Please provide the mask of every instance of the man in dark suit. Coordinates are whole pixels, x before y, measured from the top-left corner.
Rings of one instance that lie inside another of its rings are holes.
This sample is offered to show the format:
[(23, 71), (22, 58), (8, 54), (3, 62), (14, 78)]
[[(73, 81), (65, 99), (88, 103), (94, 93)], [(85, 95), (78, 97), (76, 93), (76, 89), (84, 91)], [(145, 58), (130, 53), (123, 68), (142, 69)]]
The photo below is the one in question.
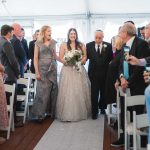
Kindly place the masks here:
[(15, 52), (16, 58), (17, 58), (20, 65), (21, 78), (22, 77), (24, 77), (24, 72), (27, 65), (27, 59), (25, 51), (21, 42), (22, 35), (21, 30), (21, 26), (19, 24), (15, 23), (11, 26), (14, 28), (14, 34), (12, 40), (11, 38), (11, 42), (13, 46)]
[[(3, 65), (5, 69), (5, 73), (7, 74), (7, 77), (5, 81), (6, 84), (10, 84), (11, 85), (15, 83), (16, 85), (17, 80), (19, 77), (20, 73), (20, 69), (18, 61), (17, 61), (13, 47), (10, 41), (13, 35), (13, 28), (11, 26), (7, 25), (3, 25), (1, 28), (1, 32), (0, 45), (0, 58), (1, 62)], [(15, 127), (18, 127), (23, 126), (22, 122), (18, 121), (16, 117), (16, 105), (17, 101), (16, 96), (17, 96), (16, 92), (17, 90), (15, 91), (14, 106), (14, 115)], [(9, 93), (6, 93), (7, 98), (11, 97)]]
[[(26, 54), (27, 61), (29, 61), (29, 50), (28, 46), (27, 41), (25, 38), (25, 32), (24, 28), (21, 28), (22, 34), (21, 42)], [(29, 71), (29, 64), (27, 64), (27, 70), (25, 71), (26, 73), (28, 69)]]
[(14, 83), (16, 83), (16, 81), (20, 73), (19, 69), (19, 65), (17, 60), (15, 54), (13, 47), (10, 41), (10, 40), (12, 37), (13, 32), (13, 28), (11, 26), (7, 25), (3, 25), (1, 29), (1, 35), (2, 35), (0, 39), (0, 58), (1, 62), (5, 68), (5, 73), (6, 73), (8, 77), (7, 76), (6, 81), (10, 81)]
[(107, 106), (105, 102), (105, 85), (106, 75), (109, 63), (112, 59), (113, 55), (112, 48), (111, 44), (108, 43), (103, 41), (103, 36), (104, 38), (103, 31), (99, 30), (98, 29), (95, 33), (95, 41), (91, 42), (86, 45), (87, 51), (87, 59), (89, 59), (88, 73), (90, 81), (91, 81), (91, 94), (92, 112), (92, 117), (93, 119), (97, 119), (98, 115), (98, 106), (101, 110), (101, 114), (105, 114), (105, 110)]
[[(144, 95), (144, 91), (146, 87), (146, 85), (144, 81), (143, 76), (144, 67), (138, 66), (133, 66), (129, 64), (125, 65), (126, 64), (125, 55), (124, 57), (125, 51), (124, 46), (122, 51), (121, 51), (120, 70), (120, 75), (119, 75), (121, 86), (123, 90), (126, 90), (126, 88), (130, 88), (130, 91), (131, 95)], [(149, 50), (147, 42), (142, 39), (137, 37), (136, 34), (136, 29), (134, 25), (130, 23), (125, 23), (121, 28), (119, 32), (119, 35), (122, 39), (126, 45), (129, 49), (129, 55), (132, 55), (137, 57), (138, 58), (142, 58), (150, 55), (150, 50)], [(123, 133), (121, 134), (119, 139), (111, 144), (111, 146), (115, 147), (119, 147), (124, 145), (124, 101), (123, 99), (120, 101), (121, 105), (121, 128), (123, 129)], [(136, 110), (137, 114), (143, 113), (144, 106), (137, 106), (129, 109), (131, 110), (130, 111)], [(128, 59), (128, 55), (126, 58)], [(128, 71), (128, 75), (127, 77), (127, 73)]]
[(32, 73), (35, 73), (34, 64), (34, 51), (35, 43), (37, 39), (39, 34), (39, 30), (36, 30), (34, 36), (35, 40), (34, 38), (33, 41), (30, 41), (29, 46), (29, 57), (31, 60), (31, 65), (30, 69)]

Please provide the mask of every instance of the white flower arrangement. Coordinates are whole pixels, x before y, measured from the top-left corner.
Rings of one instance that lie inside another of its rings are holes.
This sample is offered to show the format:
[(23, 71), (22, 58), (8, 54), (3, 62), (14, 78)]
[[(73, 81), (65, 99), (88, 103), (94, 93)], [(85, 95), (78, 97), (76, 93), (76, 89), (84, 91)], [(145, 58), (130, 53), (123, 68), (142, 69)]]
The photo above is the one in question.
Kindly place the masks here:
[(79, 72), (81, 72), (81, 65), (82, 51), (81, 50), (71, 49), (73, 50), (66, 51), (64, 57), (64, 61), (65, 61), (67, 65), (73, 66), (73, 68), (77, 70)]

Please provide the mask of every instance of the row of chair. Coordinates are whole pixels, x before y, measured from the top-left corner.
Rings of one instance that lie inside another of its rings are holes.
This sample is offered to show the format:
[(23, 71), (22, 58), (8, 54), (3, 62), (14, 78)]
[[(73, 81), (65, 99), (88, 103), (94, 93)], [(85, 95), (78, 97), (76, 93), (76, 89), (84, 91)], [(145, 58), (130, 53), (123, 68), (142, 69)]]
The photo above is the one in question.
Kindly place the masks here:
[[(141, 135), (147, 135), (148, 133), (143, 130), (142, 132), (141, 128), (149, 128), (148, 117), (146, 113), (139, 115), (137, 115), (135, 111), (132, 112), (133, 117), (133, 121), (130, 120), (131, 113), (127, 110), (127, 106), (128, 107), (132, 106), (145, 105), (145, 97), (144, 95), (140, 95), (132, 96), (130, 94), (130, 90), (128, 89), (127, 88), (126, 92), (123, 92), (121, 87), (120, 86), (117, 90), (117, 103), (116, 101), (117, 106), (117, 110), (116, 114), (111, 114), (111, 116), (108, 112), (108, 123), (110, 123), (110, 118), (115, 116), (117, 118), (118, 128), (118, 139), (120, 136), (121, 131), (122, 133), (120, 122), (121, 118), (120, 117), (120, 96), (124, 96), (125, 106), (124, 112), (125, 116), (125, 150), (129, 150), (130, 148), (131, 143), (130, 142), (130, 135), (133, 135), (133, 150), (140, 150), (145, 149), (141, 147)], [(109, 108), (110, 110), (110, 107)]]
[[(24, 76), (24, 78), (21, 78), (17, 80), (17, 84), (20, 84), (26, 87), (25, 89), (24, 87), (24, 95), (17, 95), (17, 100), (18, 102), (22, 102), (24, 106), (24, 111), (17, 111), (16, 114), (18, 116), (22, 116), (23, 118), (23, 122), (25, 125), (26, 119), (26, 118), (29, 114), (29, 106), (33, 104), (30, 104), (29, 101), (29, 94), (34, 94), (34, 98), (35, 97), (36, 91), (37, 80), (36, 79), (35, 74), (29, 73), (25, 73)], [(0, 130), (4, 130), (7, 131), (7, 139), (11, 138), (10, 137), (10, 130), (15, 131), (14, 124), (14, 116), (13, 107), (14, 103), (15, 89), (15, 84), (12, 85), (4, 84), (5, 89), (5, 93), (6, 92), (12, 93), (11, 94), (9, 101), (10, 101), (8, 106), (7, 104), (7, 108), (9, 116), (9, 124), (7, 128), (1, 128)]]

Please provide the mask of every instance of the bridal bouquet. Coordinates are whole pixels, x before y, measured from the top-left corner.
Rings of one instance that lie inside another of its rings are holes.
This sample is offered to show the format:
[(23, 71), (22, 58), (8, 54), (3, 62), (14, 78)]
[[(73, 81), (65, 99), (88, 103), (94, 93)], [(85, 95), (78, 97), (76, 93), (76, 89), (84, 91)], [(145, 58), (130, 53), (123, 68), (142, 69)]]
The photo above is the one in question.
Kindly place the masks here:
[(74, 66), (72, 67), (75, 68), (79, 73), (81, 70), (81, 61), (80, 61), (82, 57), (82, 51), (80, 50), (73, 49), (69, 51), (67, 51), (65, 52), (64, 59), (68, 65)]

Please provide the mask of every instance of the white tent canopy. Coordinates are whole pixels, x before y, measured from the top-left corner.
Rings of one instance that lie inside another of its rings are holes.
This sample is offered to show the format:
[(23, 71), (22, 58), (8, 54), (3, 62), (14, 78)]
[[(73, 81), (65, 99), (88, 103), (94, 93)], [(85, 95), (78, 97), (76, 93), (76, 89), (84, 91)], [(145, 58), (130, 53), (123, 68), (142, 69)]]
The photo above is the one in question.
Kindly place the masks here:
[(124, 14), (124, 15), (128, 14), (132, 15), (133, 12), (134, 16), (136, 14), (143, 14), (143, 18), (145, 14), (149, 14), (150, 12), (149, 5), (150, 7), (150, 1), (148, 0), (127, 0), (123, 1), (117, 0), (70, 0), (1, 0), (0, 7), (0, 15), (2, 18), (5, 17), (16, 17), (24, 17), (53, 16), (71, 16), (69, 15), (78, 16), (82, 16), (87, 17), (89, 14), (92, 18), (92, 16), (97, 15), (111, 15), (116, 14), (114, 15)]
[[(20, 23), (25, 30), (26, 36), (25, 38), (29, 41), (32, 40), (32, 35), (36, 29), (40, 29), (42, 25), (50, 25), (52, 28), (52, 36), (57, 42), (57, 52), (59, 52), (59, 47), (61, 42), (66, 40), (67, 33), (69, 28), (73, 27), (77, 29), (79, 36), (80, 40), (85, 43), (93, 40), (94, 36), (94, 30), (100, 29), (104, 31), (104, 41), (110, 42), (111, 38), (118, 33), (118, 29), (126, 20), (132, 20), (136, 23), (136, 27), (140, 27), (147, 24), (150, 20), (150, 0), (123, 0), (125, 1), (117, 0), (0, 0), (0, 26), (4, 24), (10, 24), (10, 25), (14, 22)], [(60, 64), (57, 69), (60, 70)]]
[(25, 28), (26, 32), (26, 37), (29, 41), (31, 38), (31, 36), (35, 30), (40, 28), (43, 25), (47, 24), (53, 27), (53, 37), (58, 40), (64, 38), (67, 32), (69, 27), (75, 27), (79, 32), (79, 38), (85, 42), (92, 40), (94, 31), (97, 29), (103, 29), (106, 36), (105, 37), (105, 41), (110, 41), (111, 37), (117, 34), (118, 28), (124, 21), (129, 20), (133, 20), (138, 28), (146, 24), (150, 21), (150, 0), (127, 0), (123, 1), (119, 0), (0, 0), (0, 26), (3, 24), (11, 24), (14, 22), (18, 22)]

